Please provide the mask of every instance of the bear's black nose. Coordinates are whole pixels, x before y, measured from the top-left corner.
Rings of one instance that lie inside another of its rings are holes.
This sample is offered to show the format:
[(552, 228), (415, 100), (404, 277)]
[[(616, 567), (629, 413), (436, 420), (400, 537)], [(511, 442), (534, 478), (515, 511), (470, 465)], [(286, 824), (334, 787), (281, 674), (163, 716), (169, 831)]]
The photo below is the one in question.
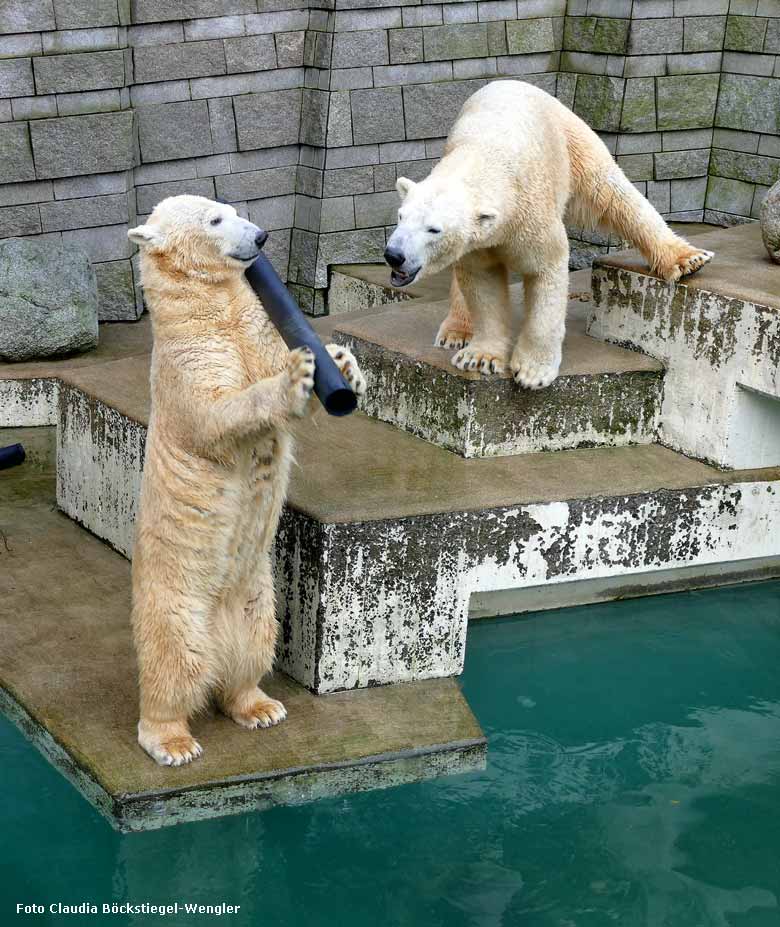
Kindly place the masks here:
[(405, 262), (405, 255), (400, 250), (388, 246), (384, 252), (384, 257), (389, 266), (395, 268), (399, 268)]
[(268, 234), (265, 230), (260, 230), (257, 234), (255, 238), (255, 243), (258, 249), (262, 249), (268, 238)]

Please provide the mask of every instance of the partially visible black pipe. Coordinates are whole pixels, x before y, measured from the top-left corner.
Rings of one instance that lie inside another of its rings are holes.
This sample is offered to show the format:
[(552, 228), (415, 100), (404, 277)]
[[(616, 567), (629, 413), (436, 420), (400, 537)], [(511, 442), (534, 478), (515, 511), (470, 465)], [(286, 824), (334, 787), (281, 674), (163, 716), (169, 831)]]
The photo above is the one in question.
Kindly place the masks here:
[(338, 368), (265, 255), (261, 253), (246, 272), (248, 282), (261, 301), (266, 312), (289, 348), (308, 347), (315, 356), (314, 392), (330, 415), (343, 416), (352, 413), (357, 405), (357, 398)]
[(22, 444), (18, 443), (9, 446), (0, 448), (0, 470), (10, 468), (21, 464), (25, 459), (25, 453)]

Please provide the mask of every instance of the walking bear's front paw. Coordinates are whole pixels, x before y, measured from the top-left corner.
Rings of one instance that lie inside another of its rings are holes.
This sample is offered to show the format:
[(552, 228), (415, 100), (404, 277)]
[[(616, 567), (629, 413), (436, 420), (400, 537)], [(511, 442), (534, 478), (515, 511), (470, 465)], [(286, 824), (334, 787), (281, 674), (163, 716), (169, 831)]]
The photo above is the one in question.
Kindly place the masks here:
[(467, 346), (472, 337), (472, 330), (460, 322), (451, 320), (449, 315), (441, 324), (437, 332), (434, 342), (435, 346), (447, 349), (460, 349)]
[(294, 349), (290, 352), (287, 359), (288, 399), (290, 416), (302, 417), (312, 393), (314, 385), (315, 359), (313, 353), (306, 347)]
[(502, 348), (492, 344), (484, 345), (474, 342), (456, 353), (451, 359), (451, 364), (460, 370), (476, 372), (483, 374), (502, 374), (506, 368), (506, 357)]
[(551, 384), (558, 376), (561, 360), (560, 350), (541, 349), (525, 342), (521, 339), (514, 351), (511, 362), (511, 368), (515, 382), (527, 389), (536, 390), (545, 388)]
[(350, 350), (344, 347), (334, 344), (328, 344), (326, 349), (338, 367), (347, 382), (357, 396), (361, 396), (365, 394), (366, 390), (366, 379), (359, 367), (356, 359)]

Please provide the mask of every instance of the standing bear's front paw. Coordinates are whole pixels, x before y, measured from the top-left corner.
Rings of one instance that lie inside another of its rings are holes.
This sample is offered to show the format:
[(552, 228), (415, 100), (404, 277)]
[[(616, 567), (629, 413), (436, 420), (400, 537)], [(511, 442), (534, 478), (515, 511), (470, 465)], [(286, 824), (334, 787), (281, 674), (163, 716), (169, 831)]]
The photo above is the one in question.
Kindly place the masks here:
[(366, 393), (366, 379), (359, 367), (356, 359), (350, 350), (337, 344), (327, 344), (326, 349), (338, 367), (344, 378), (358, 397)]
[(289, 415), (296, 417), (303, 417), (314, 386), (315, 359), (313, 354), (307, 347), (293, 349), (288, 355), (286, 372)]

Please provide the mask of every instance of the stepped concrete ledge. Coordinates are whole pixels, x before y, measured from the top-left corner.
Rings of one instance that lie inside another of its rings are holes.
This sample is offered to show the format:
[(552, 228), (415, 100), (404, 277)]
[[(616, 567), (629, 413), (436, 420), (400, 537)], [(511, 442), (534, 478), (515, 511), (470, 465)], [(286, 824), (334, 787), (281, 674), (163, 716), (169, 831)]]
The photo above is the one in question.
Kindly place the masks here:
[(396, 303), (405, 303), (411, 300), (434, 301), (448, 298), (450, 275), (448, 271), (433, 276), (402, 290), (391, 286), (389, 280), (389, 271), (387, 265), (373, 264), (351, 264), (349, 265), (336, 265), (332, 268), (328, 296), (328, 310), (331, 315), (355, 312)]
[(85, 369), (124, 357), (150, 354), (152, 341), (151, 326), (147, 316), (142, 322), (134, 324), (119, 323), (99, 325), (99, 344), (94, 350), (64, 359), (14, 363), (0, 362), (0, 427), (51, 425), (56, 424), (60, 378), (71, 370)]
[[(363, 412), (466, 457), (500, 456), (590, 446), (619, 446), (652, 442), (656, 435), (663, 383), (663, 365), (656, 360), (588, 338), (576, 313), (583, 312), (580, 300), (572, 303), (560, 375), (550, 387), (542, 391), (523, 390), (514, 383), (510, 372), (488, 377), (458, 370), (450, 363), (454, 351), (434, 347), (435, 334), (448, 309), (448, 301), (426, 302), (420, 300), (336, 319), (334, 339), (352, 348), (372, 386), (361, 402)], [(522, 303), (521, 287), (512, 287), (513, 303)]]
[(159, 768), (142, 753), (135, 740), (136, 672), (129, 625), (129, 563), (54, 509), (53, 429), (0, 430), (0, 445), (20, 439), (29, 451), (26, 463), (3, 474), (0, 504), (0, 638), (0, 707), (55, 766), (121, 831), (135, 831), (284, 804), (297, 804), (326, 796), (382, 787), (480, 768), (485, 764), (485, 739), (454, 680), (442, 679), (316, 697), (281, 673), (268, 682), (268, 690), (285, 702), (290, 715), (284, 723), (267, 731), (247, 732), (213, 712), (193, 722), (193, 729), (206, 748), (202, 760), (178, 769)]
[(780, 267), (771, 262), (764, 248), (758, 222), (710, 233), (700, 239), (701, 245), (715, 252), (715, 259), (695, 275), (673, 286), (649, 275), (641, 257), (631, 250), (599, 259), (593, 270), (593, 304), (587, 332), (594, 337), (641, 351), (658, 359), (666, 366), (659, 438), (664, 444), (722, 467), (773, 466), (780, 464)]
[[(685, 585), (694, 586), (714, 571), (724, 579), (776, 574), (780, 565), (780, 468), (726, 473), (656, 445), (578, 450), (468, 460), (363, 414), (333, 420), (320, 412), (298, 429), (297, 461), (276, 544), (276, 572), (282, 634), (278, 665), (296, 681), (318, 693), (453, 675), (462, 671), (471, 596), (479, 596), (483, 615), (486, 594), (545, 589), (548, 606), (570, 600), (569, 583), (616, 581), (633, 594), (656, 572), (669, 584), (668, 571), (687, 569)], [(70, 372), (60, 387), (57, 500), (61, 509), (130, 557), (148, 411), (148, 359), (136, 357)], [(516, 599), (502, 610), (523, 610)], [(324, 334), (333, 321), (318, 326)]]

